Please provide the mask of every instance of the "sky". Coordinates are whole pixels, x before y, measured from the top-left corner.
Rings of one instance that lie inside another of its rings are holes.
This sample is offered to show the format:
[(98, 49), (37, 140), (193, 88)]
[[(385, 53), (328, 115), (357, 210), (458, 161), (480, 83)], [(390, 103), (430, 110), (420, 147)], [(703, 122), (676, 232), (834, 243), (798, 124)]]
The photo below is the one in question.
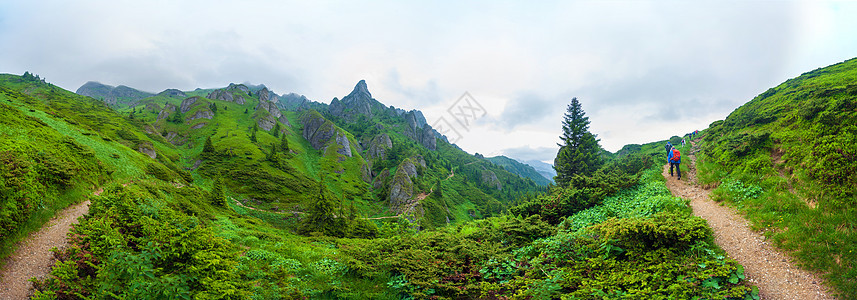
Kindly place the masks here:
[(224, 87), (230, 83), (264, 84), (278, 94), (297, 93), (324, 104), (348, 94), (359, 80), (365, 79), (374, 98), (387, 105), (423, 111), (430, 124), (445, 124), (446, 135), (467, 152), (489, 156), (504, 155), (519, 159), (552, 162), (557, 152), (563, 112), (574, 96), (579, 100), (602, 147), (614, 153), (626, 144), (648, 143), (706, 128), (765, 90), (808, 71), (857, 57), (857, 2), (797, 1), (296, 1), (0, 1), (0, 73), (32, 72), (72, 92), (87, 81), (129, 86), (146, 91)]

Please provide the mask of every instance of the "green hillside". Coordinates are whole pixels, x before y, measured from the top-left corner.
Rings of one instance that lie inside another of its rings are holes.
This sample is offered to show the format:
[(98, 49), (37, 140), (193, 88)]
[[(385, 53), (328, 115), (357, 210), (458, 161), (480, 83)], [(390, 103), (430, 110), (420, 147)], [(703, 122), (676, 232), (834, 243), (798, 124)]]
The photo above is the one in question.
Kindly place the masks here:
[(857, 121), (857, 58), (805, 73), (766, 91), (733, 112), (724, 120), (715, 122), (703, 133), (701, 159), (698, 165), (703, 183), (720, 186), (714, 191), (717, 198), (738, 208), (752, 221), (755, 228), (761, 230), (779, 246), (789, 251), (806, 267), (819, 272), (848, 299), (857, 298), (857, 232)]
[[(69, 248), (59, 251), (50, 277), (35, 282), (36, 299), (130, 298), (261, 299), (424, 299), (514, 298), (518, 299), (571, 298), (753, 298), (753, 288), (743, 284), (743, 269), (716, 247), (705, 221), (691, 216), (685, 200), (671, 196), (659, 174), (662, 153), (655, 144), (608, 159), (593, 175), (574, 177), (569, 186), (546, 189), (438, 139), (419, 112), (393, 109), (373, 99), (362, 81), (351, 94), (329, 105), (315, 104), (308, 108), (280, 112), (265, 88), (233, 84), (225, 88), (160, 94), (112, 109), (95, 99), (72, 94), (35, 78), (2, 75), (2, 135), (0, 156), (6, 163), (2, 172), (4, 230), (18, 237), (38, 228), (54, 211), (87, 196), (92, 200), (90, 211), (72, 231)], [(5, 252), (18, 239), (3, 235)], [(101, 187), (104, 191), (97, 197), (90, 192)]]
[(531, 179), (535, 183), (542, 186), (546, 186), (551, 184), (551, 181), (543, 176), (532, 167), (528, 165), (504, 156), (497, 156), (495, 157), (488, 157), (487, 160), (509, 171), (522, 177)]

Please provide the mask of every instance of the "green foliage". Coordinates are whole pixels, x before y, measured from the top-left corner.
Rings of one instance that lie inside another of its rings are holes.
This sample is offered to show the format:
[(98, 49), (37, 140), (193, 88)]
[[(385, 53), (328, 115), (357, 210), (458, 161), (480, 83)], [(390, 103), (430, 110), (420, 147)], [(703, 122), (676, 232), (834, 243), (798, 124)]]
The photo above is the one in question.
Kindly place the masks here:
[(206, 138), (203, 148), (202, 152), (205, 154), (213, 154), (215, 151), (215, 149), (212, 143), (211, 138), (210, 136)]
[(857, 240), (857, 224), (854, 219), (857, 190), (857, 111), (857, 59), (847, 61), (805, 73), (766, 91), (735, 110), (725, 120), (713, 122), (704, 132), (697, 164), (702, 183), (719, 187), (713, 191), (713, 197), (742, 210), (757, 229), (761, 230), (779, 246), (794, 254), (800, 263), (816, 271), (824, 273), (829, 284), (835, 288), (842, 298), (857, 298), (857, 280), (852, 266), (857, 260), (857, 251), (852, 246)]
[(573, 98), (567, 109), (563, 121), (563, 128), (562, 143), (554, 163), (557, 174), (555, 179), (558, 186), (562, 187), (566, 186), (573, 176), (589, 176), (600, 167), (601, 163), (600, 148), (598, 141), (593, 134), (588, 131), (589, 121), (582, 109), (581, 105), (577, 98)]

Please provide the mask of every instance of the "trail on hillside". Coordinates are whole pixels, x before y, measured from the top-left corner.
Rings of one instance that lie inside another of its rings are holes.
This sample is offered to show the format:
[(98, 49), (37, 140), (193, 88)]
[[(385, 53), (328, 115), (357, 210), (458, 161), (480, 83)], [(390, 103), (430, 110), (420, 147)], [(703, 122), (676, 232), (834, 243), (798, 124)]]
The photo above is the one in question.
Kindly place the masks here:
[(90, 200), (68, 207), (61, 211), (37, 232), (30, 235), (24, 241), (20, 242), (18, 247), (12, 255), (7, 258), (4, 268), (0, 272), (0, 299), (27, 299), (32, 285), (28, 280), (34, 277), (42, 279), (50, 272), (53, 255), (50, 249), (56, 247), (61, 249), (67, 245), (67, 235), (73, 224), (77, 223), (78, 218), (86, 214), (89, 210)]
[(762, 299), (836, 299), (827, 292), (827, 288), (821, 285), (822, 281), (817, 275), (799, 268), (791, 262), (791, 258), (785, 255), (768, 242), (764, 236), (750, 229), (748, 222), (733, 209), (719, 204), (709, 199), (709, 192), (696, 185), (695, 163), (696, 157), (691, 154), (688, 158), (689, 174), (682, 174), (683, 181), (679, 181), (674, 177), (669, 176), (669, 164), (665, 164), (663, 174), (667, 181), (667, 185), (674, 195), (690, 200), (694, 215), (705, 218), (713, 231), (716, 243), (744, 267), (747, 280), (758, 287)]

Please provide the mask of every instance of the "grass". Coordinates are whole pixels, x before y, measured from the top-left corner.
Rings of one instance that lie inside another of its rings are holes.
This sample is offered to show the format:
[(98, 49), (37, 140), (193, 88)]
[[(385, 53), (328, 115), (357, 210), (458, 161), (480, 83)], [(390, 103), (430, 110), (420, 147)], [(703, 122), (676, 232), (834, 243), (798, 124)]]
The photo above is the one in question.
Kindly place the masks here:
[(713, 192), (714, 198), (741, 210), (752, 223), (753, 227), (775, 241), (777, 246), (789, 252), (804, 267), (823, 274), (826, 281), (843, 298), (857, 298), (857, 208), (857, 161), (857, 125), (857, 81), (857, 58), (808, 72), (768, 90), (737, 109), (724, 120), (715, 122), (704, 131), (703, 148), (698, 165), (701, 183), (717, 187)]

